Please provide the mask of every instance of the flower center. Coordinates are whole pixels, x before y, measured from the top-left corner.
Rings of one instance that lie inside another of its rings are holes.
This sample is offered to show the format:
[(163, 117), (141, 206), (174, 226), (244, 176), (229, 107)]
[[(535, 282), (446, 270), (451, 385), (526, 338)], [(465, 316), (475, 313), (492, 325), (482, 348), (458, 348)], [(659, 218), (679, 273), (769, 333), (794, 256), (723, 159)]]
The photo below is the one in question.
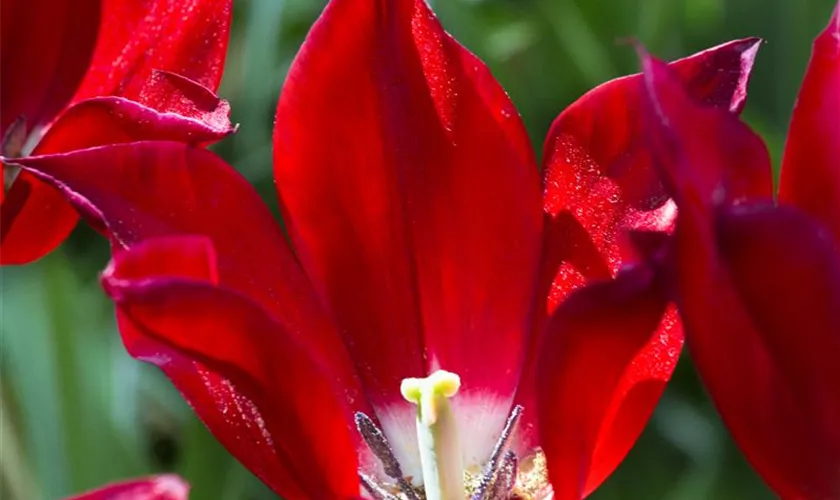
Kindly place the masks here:
[(363, 487), (374, 500), (489, 500), (540, 499), (550, 493), (544, 456), (540, 450), (520, 461), (516, 454), (508, 448), (523, 411), (521, 406), (514, 406), (483, 470), (480, 474), (465, 470), (456, 421), (449, 400), (456, 395), (460, 387), (460, 378), (455, 373), (439, 370), (425, 378), (410, 378), (402, 381), (401, 392), (405, 399), (417, 405), (416, 418), (417, 441), (423, 477), (422, 487), (414, 487), (404, 473), (385, 435), (367, 415), (358, 412), (355, 419), (357, 427), (372, 453), (381, 461), (386, 475), (393, 480), (393, 484), (384, 483), (360, 470), (359, 475)]

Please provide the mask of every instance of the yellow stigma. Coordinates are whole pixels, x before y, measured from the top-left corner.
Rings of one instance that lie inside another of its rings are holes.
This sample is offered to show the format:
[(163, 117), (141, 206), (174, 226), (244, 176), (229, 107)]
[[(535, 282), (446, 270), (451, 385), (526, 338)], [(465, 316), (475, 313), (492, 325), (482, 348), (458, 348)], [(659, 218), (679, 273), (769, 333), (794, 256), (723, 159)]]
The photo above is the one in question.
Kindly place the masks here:
[(401, 392), (404, 398), (418, 407), (416, 423), (419, 449), (423, 474), (424, 488), (427, 500), (452, 500), (464, 498), (465, 494), (463, 466), (455, 419), (448, 400), (456, 395), (460, 387), (459, 375), (439, 369), (426, 378), (407, 378), (401, 382)]

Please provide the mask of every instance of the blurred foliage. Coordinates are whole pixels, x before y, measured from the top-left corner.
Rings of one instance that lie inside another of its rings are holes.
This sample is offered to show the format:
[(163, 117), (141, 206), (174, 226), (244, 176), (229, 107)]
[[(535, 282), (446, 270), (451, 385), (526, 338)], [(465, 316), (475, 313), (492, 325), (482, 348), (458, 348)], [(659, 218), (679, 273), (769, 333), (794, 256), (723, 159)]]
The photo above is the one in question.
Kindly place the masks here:
[[(194, 499), (258, 499), (274, 497), (218, 445), (156, 369), (129, 358), (121, 346), (110, 307), (98, 287), (97, 274), (107, 261), (107, 245), (83, 226), (61, 250), (32, 266), (2, 269), (2, 323), (0, 327), (0, 474), (0, 497), (11, 499), (53, 499), (119, 478), (174, 469), (191, 481)], [(811, 40), (826, 22), (833, 0), (766, 0), (759, 4), (751, 0), (436, 0), (431, 2), (449, 31), (486, 61), (520, 110), (538, 151), (550, 122), (566, 106), (590, 88), (610, 78), (636, 71), (634, 51), (616, 41), (630, 36), (640, 40), (660, 57), (674, 59), (733, 38), (760, 36), (766, 40), (759, 54), (745, 116), (765, 137), (776, 159), (780, 155), (790, 111), (808, 58)], [(773, 498), (735, 449), (687, 361), (683, 361), (643, 437), (620, 468), (592, 498), (598, 500), (639, 498), (676, 500)], [(275, 105), (288, 65), (324, 2), (309, 0), (236, 0), (234, 30), (221, 94), (232, 102), (233, 120), (241, 124), (239, 132), (215, 149), (254, 183), (272, 206), (276, 206), (271, 169), (271, 131)]]

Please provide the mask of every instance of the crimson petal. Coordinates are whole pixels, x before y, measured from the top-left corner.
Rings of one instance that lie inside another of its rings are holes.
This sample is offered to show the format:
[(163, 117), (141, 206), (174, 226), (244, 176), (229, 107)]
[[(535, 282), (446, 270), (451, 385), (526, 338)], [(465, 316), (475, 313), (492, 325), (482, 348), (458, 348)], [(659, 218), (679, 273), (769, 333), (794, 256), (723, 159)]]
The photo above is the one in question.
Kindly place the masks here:
[[(545, 235), (539, 297), (547, 297), (547, 303), (541, 304), (542, 315), (550, 314), (574, 290), (590, 281), (610, 278), (623, 267), (639, 259), (627, 235), (632, 231), (672, 232), (676, 209), (663, 189), (653, 165), (653, 159), (644, 147), (643, 103), (644, 99), (641, 75), (632, 75), (609, 82), (589, 92), (564, 111), (554, 122), (545, 143), (544, 186)], [(586, 488), (594, 488), (617, 466), (641, 431), (676, 363), (684, 338), (674, 307), (669, 307), (661, 322), (658, 334), (649, 337), (649, 344), (634, 363), (635, 369), (626, 372), (620, 384), (622, 389), (604, 395), (614, 397), (607, 413), (594, 413), (589, 416), (601, 425), (597, 448), (587, 449)], [(692, 98), (702, 106), (739, 113), (746, 100), (746, 86), (759, 43), (759, 39), (745, 39), (727, 43), (671, 63), (670, 67), (688, 87)], [(756, 183), (770, 187), (769, 169), (756, 176)], [(518, 397), (526, 407), (533, 396), (526, 388)], [(574, 378), (574, 367), (568, 367), (567, 377)]]
[(187, 500), (190, 486), (180, 478), (173, 475), (161, 475), (145, 478), (132, 480), (111, 484), (82, 494), (67, 498), (66, 500)]
[(309, 35), (291, 69), (278, 105), (274, 136), (276, 181), (292, 237), (306, 272), (337, 319), (374, 405), (403, 404), (396, 389), (403, 377), (423, 375), (438, 367), (460, 373), (463, 396), (486, 388), (490, 397), (510, 398), (517, 383), (530, 312), (540, 243), (539, 179), (526, 134), (514, 107), (484, 65), (443, 31), (424, 0), (337, 0), (330, 2)]
[(159, 141), (121, 144), (47, 156), (17, 159), (21, 166), (62, 191), (81, 213), (106, 226), (110, 235), (119, 247), (130, 247), (152, 237), (182, 234), (202, 234), (210, 237), (218, 257), (219, 283), (252, 299), (272, 314), (287, 331), (316, 346), (336, 372), (342, 375), (351, 389), (355, 374), (330, 318), (324, 312), (289, 248), (278, 225), (252, 186), (225, 162), (209, 151), (174, 142)]
[(127, 2), (123, 0), (103, 0), (102, 26), (90, 68), (75, 97), (75, 101), (102, 95), (120, 95), (160, 110), (157, 93), (144, 97), (144, 91), (155, 70), (167, 71), (192, 80), (213, 91), (217, 90), (221, 79), (228, 42), (232, 10), (232, 0), (155, 0), (140, 2)]
[[(159, 79), (175, 83), (172, 90), (165, 92), (171, 101), (172, 112), (160, 112), (121, 97), (102, 97), (85, 100), (69, 108), (43, 137), (34, 153), (38, 155), (111, 144), (147, 140), (172, 140), (195, 144), (209, 144), (233, 132), (229, 119), (229, 104), (206, 89), (177, 77), (160, 75)], [(66, 238), (78, 220), (76, 212), (56, 189), (40, 181), (28, 172), (21, 172), (12, 185), (0, 208), (0, 262), (4, 265), (29, 263), (49, 253)]]
[(8, 127), (20, 117), (24, 117), (27, 129), (32, 130), (48, 124), (72, 98), (84, 76), (93, 52), (100, 23), (101, 0), (4, 0), (0, 12), (2, 40), (0, 40), (0, 72), (3, 76), (0, 82), (0, 138), (4, 138)]
[[(629, 260), (634, 260), (631, 246), (622, 240), (622, 234), (630, 230), (672, 231), (675, 214), (674, 206), (663, 190), (649, 153), (644, 146), (641, 75), (633, 75), (608, 82), (591, 91), (567, 108), (553, 123), (545, 144), (544, 181), (546, 213), (553, 218), (564, 212), (570, 212), (582, 225), (599, 251), (588, 260), (602, 259), (613, 274)], [(746, 87), (760, 40), (752, 38), (727, 43), (671, 63), (670, 67), (687, 87), (692, 98), (705, 106), (739, 113), (746, 100)], [(548, 308), (552, 310), (569, 290), (551, 290), (555, 300), (549, 301)], [(555, 266), (544, 269), (545, 279), (561, 278)], [(557, 279), (553, 288), (567, 287), (570, 283)], [(580, 268), (578, 273), (587, 273), (586, 268)], [(768, 170), (766, 180), (771, 181)]]
[[(333, 379), (329, 366), (319, 366), (317, 359), (306, 347), (293, 339), (266, 311), (245, 296), (215, 285), (217, 259), (207, 237), (181, 236), (146, 240), (127, 251), (118, 252), (102, 279), (104, 288), (117, 304), (124, 342), (131, 355), (167, 369), (190, 370), (191, 364), (184, 359), (200, 362), (211, 373), (224, 377), (252, 406), (239, 402), (252, 414), (244, 418), (248, 431), (258, 431), (259, 437), (238, 435), (239, 426), (225, 425), (210, 429), (226, 444), (234, 443), (232, 451), (241, 451), (246, 445), (236, 443), (237, 437), (260, 449), (237, 456), (278, 493), (286, 497), (329, 498), (351, 498), (358, 495), (355, 433), (350, 433), (352, 415), (339, 380)], [(212, 422), (223, 409), (216, 406), (195, 408), (212, 414), (199, 416)]]
[[(537, 404), (540, 442), (545, 452), (555, 496), (559, 500), (579, 500), (596, 488), (617, 465), (635, 441), (654, 408), (675, 364), (680, 345), (674, 345), (671, 338), (658, 332), (668, 302), (655, 283), (651, 269), (638, 267), (618, 274), (617, 279), (588, 286), (571, 295), (555, 312), (547, 325), (537, 362)], [(621, 428), (627, 432), (609, 434), (604, 429)], [(649, 354), (650, 344), (659, 344), (658, 352)], [(668, 314), (668, 321), (673, 321), (673, 314)], [(663, 367), (656, 369), (657, 362)]]
[(831, 228), (840, 242), (840, 124), (836, 121), (840, 113), (840, 2), (827, 27), (815, 40), (811, 60), (794, 109), (782, 164), (779, 197), (780, 201), (793, 204), (821, 220)]
[[(120, 0), (102, 0), (102, 20), (97, 43), (89, 69), (73, 99), (77, 102), (92, 97), (111, 95), (122, 96), (164, 113), (183, 113), (186, 118), (203, 121), (208, 128), (229, 133), (227, 104), (213, 94), (220, 82), (227, 45), (231, 18), (231, 0), (155, 0), (151, 2), (127, 2)], [(3, 264), (23, 264), (37, 259), (51, 251), (65, 239), (76, 223), (77, 217), (68, 204), (52, 189), (25, 173), (11, 187), (18, 192), (7, 195), (15, 202), (14, 206), (4, 207), (3, 219), (9, 226), (15, 220), (19, 236), (3, 235)], [(35, 154), (53, 153), (108, 143), (111, 133), (96, 137), (86, 128), (65, 127), (61, 133), (63, 140), (39, 147)], [(175, 140), (187, 134), (186, 130), (167, 138)], [(90, 16), (98, 21), (100, 2), (96, 2), (96, 16)], [(111, 119), (94, 129), (101, 132)], [(37, 12), (52, 11), (53, 7), (30, 11)], [(152, 139), (142, 135), (132, 140)], [(50, 15), (49, 19), (61, 19), (60, 15)], [(85, 16), (84, 10), (72, 10)], [(34, 60), (42, 60), (40, 53)], [(60, 144), (62, 149), (52, 149)], [(189, 143), (200, 141), (192, 138)]]
[(750, 201), (734, 207), (729, 193), (739, 189), (726, 175), (745, 165), (765, 163), (766, 151), (752, 133), (733, 117), (719, 113), (715, 127), (712, 114), (687, 99), (678, 82), (663, 64), (643, 55), (649, 103), (647, 112), (652, 150), (680, 208), (675, 235), (676, 292), (690, 350), (702, 378), (733, 437), (758, 472), (784, 498), (832, 499), (840, 494), (836, 473), (840, 464), (840, 435), (836, 427), (840, 409), (835, 395), (840, 378), (836, 360), (840, 350), (836, 312), (840, 307), (840, 261), (831, 236), (814, 221), (795, 211)]

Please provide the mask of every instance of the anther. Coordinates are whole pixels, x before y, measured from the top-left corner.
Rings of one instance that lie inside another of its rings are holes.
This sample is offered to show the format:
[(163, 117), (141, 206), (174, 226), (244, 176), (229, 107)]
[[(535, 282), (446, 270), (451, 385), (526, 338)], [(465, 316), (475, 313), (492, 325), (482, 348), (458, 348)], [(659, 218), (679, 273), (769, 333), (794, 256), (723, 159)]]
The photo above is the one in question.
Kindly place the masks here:
[(359, 472), (359, 477), (363, 487), (371, 496), (375, 500), (399, 500), (399, 498), (391, 494), (373, 480), (371, 477)]
[(410, 500), (420, 500), (420, 498), (405, 478), (400, 465), (385, 435), (377, 426), (370, 417), (360, 411), (355, 414), (355, 423), (360, 434), (373, 454), (379, 459), (383, 466), (386, 475), (397, 481), (400, 491)]
[(486, 469), (484, 474), (475, 493), (472, 495), (471, 500), (490, 500), (494, 498), (491, 491), (494, 485), (500, 477), (501, 470), (506, 465), (504, 460), (508, 457), (505, 452), (522, 414), (523, 408), (520, 404), (513, 408), (499, 437), (495, 445)]
[(508, 450), (504, 455), (496, 478), (488, 496), (488, 500), (508, 500), (515, 485), (518, 471), (518, 460), (514, 452)]

